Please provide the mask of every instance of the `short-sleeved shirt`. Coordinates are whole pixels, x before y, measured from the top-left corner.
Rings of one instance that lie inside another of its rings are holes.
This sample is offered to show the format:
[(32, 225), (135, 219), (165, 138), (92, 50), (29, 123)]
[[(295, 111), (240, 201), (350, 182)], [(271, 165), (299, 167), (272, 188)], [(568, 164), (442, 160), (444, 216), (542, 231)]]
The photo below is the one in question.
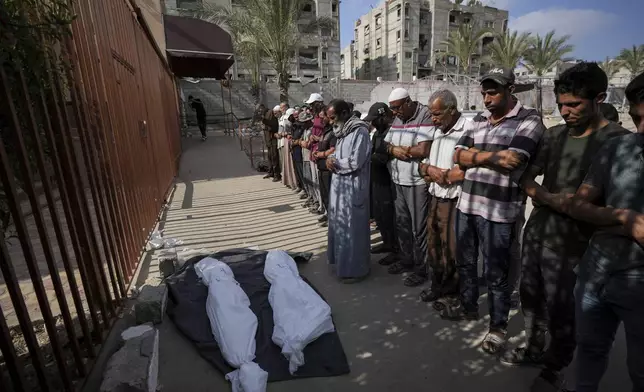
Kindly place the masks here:
[[(412, 147), (417, 145), (422, 142), (432, 142), (434, 134), (434, 128), (429, 110), (425, 105), (415, 102), (416, 106), (416, 110), (414, 114), (411, 118), (404, 122), (399, 118), (395, 118), (385, 138), (385, 142), (397, 146)], [(389, 161), (389, 170), (391, 174), (392, 181), (396, 184), (406, 186), (425, 185), (424, 179), (419, 175), (419, 160), (404, 161), (394, 158)]]
[[(464, 213), (480, 216), (487, 220), (502, 223), (514, 223), (525, 202), (525, 195), (518, 185), (519, 180), (528, 163), (507, 174), (484, 166), (467, 168), (457, 208)], [(535, 153), (545, 128), (539, 114), (536, 110), (523, 107), (520, 102), (516, 102), (515, 107), (499, 122), (493, 125), (489, 120), (490, 112), (486, 111), (475, 117), (467, 126), (463, 135), (457, 144), (457, 148), (466, 149), (474, 148), (486, 152), (495, 152), (505, 150), (509, 150), (517, 152), (525, 157), (527, 163)]]
[[(537, 152), (530, 164), (537, 175), (544, 175), (542, 186), (550, 193), (575, 193), (583, 181), (591, 164), (600, 148), (611, 138), (626, 135), (632, 133), (613, 122), (585, 137), (573, 137), (566, 125), (557, 125), (545, 131)], [(526, 238), (533, 238), (551, 249), (560, 250), (568, 250), (580, 256), (585, 250), (594, 229), (592, 225), (577, 221), (546, 206), (541, 206), (534, 200), (535, 207), (526, 228)]]
[[(449, 169), (454, 167), (453, 157), (456, 146), (462, 136), (469, 121), (465, 116), (461, 116), (454, 126), (449, 131), (445, 133), (440, 129), (436, 128), (429, 157), (423, 161), (430, 165), (443, 169)], [(459, 196), (461, 188), (461, 184), (446, 185), (444, 186), (433, 182), (429, 184), (428, 191), (432, 196), (444, 199), (454, 199)]]
[[(634, 210), (640, 214), (644, 213), (644, 134), (637, 133), (613, 138), (606, 142), (594, 159), (584, 182), (601, 190), (605, 206)], [(599, 261), (602, 270), (612, 273), (631, 269), (644, 267), (644, 248), (632, 238), (597, 230), (593, 235), (590, 241), (589, 246), (595, 249), (601, 256)]]
[[(321, 138), (324, 134), (324, 126), (322, 118), (319, 117), (319, 115), (316, 115), (313, 121), (313, 126), (311, 131), (311, 135), (316, 136)], [(314, 161), (313, 153), (318, 152), (318, 145), (319, 141), (313, 141), (310, 146), (311, 155), (310, 160)]]

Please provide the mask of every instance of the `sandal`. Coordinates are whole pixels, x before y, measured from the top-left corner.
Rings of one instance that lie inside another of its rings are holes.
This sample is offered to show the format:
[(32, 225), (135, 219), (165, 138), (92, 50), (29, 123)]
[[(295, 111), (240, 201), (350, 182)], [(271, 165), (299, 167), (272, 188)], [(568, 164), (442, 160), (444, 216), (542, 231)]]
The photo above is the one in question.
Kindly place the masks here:
[(466, 312), (460, 303), (456, 302), (458, 303), (452, 304), (447, 304), (443, 309), (438, 311), (441, 318), (445, 320), (454, 321), (477, 321), (479, 318), (478, 312)]
[(452, 306), (452, 302), (447, 298), (445, 297), (441, 297), (443, 298), (439, 298), (433, 302), (432, 306), (435, 311), (440, 312), (446, 308), (450, 306)]
[(399, 262), (398, 262), (391, 264), (388, 269), (388, 273), (394, 275), (398, 275), (406, 272), (410, 272), (411, 268), (406, 266)]
[(389, 266), (397, 262), (397, 258), (396, 254), (392, 253), (391, 253), (378, 261), (378, 264), (384, 266)]
[(482, 344), (482, 349), (487, 353), (493, 355), (497, 355), (501, 354), (504, 350), (506, 342), (504, 333), (497, 331), (490, 331), (485, 337)]
[(427, 276), (420, 275), (416, 273), (414, 273), (405, 278), (403, 282), (405, 286), (410, 287), (416, 287), (423, 284), (424, 283), (428, 280)]
[(436, 291), (434, 291), (430, 289), (425, 289), (420, 292), (419, 297), (421, 301), (426, 302), (433, 302), (439, 300), (441, 297), (440, 293)]

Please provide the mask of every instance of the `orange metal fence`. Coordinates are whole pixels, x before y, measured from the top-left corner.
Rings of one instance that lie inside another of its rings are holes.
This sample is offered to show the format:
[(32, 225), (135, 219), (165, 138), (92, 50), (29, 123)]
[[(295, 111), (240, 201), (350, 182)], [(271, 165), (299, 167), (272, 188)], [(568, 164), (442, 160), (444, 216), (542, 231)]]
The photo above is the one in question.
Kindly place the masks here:
[(120, 308), (147, 237), (154, 226), (176, 173), (180, 154), (180, 134), (176, 83), (131, 4), (125, 0), (86, 0), (73, 2), (75, 18), (71, 26), (72, 33), (57, 48), (69, 67), (50, 69), (41, 87), (34, 90), (29, 68), (0, 65), (0, 209), (3, 224), (0, 233), (0, 390), (23, 391), (75, 390), (81, 383)]

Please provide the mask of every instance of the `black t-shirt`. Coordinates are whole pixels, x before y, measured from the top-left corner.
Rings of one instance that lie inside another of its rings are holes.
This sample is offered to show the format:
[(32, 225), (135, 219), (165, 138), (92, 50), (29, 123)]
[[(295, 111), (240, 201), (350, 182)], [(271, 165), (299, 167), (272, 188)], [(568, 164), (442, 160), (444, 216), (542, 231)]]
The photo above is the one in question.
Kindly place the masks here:
[[(293, 141), (297, 141), (301, 139), (304, 133), (304, 125), (298, 122), (295, 122), (292, 127), (292, 137)], [(291, 146), (293, 160), (296, 162), (300, 162), (303, 160), (302, 153), (302, 147), (298, 144), (292, 144), (292, 148)]]
[[(575, 193), (583, 181), (597, 153), (608, 139), (632, 133), (615, 123), (611, 122), (609, 124), (586, 137), (572, 137), (566, 125), (558, 125), (547, 130), (541, 140), (536, 154), (531, 163), (532, 167), (538, 169), (537, 173), (544, 176), (542, 186), (552, 193)], [(558, 213), (545, 206), (541, 206), (534, 200), (535, 208), (525, 229), (527, 238), (533, 238), (551, 249), (567, 249), (573, 252), (583, 252), (594, 229), (593, 226), (576, 221), (569, 217)]]
[(190, 105), (192, 109), (196, 111), (196, 114), (197, 118), (201, 119), (205, 119), (206, 117), (206, 113), (204, 105), (200, 99), (193, 99), (192, 103)]
[[(323, 152), (328, 150), (336, 146), (337, 138), (334, 133), (332, 127), (327, 126), (324, 131), (323, 137), (321, 141), (319, 142), (318, 147), (318, 152)], [(319, 169), (319, 170), (327, 171), (326, 164), (326, 158), (321, 158), (316, 161)]]

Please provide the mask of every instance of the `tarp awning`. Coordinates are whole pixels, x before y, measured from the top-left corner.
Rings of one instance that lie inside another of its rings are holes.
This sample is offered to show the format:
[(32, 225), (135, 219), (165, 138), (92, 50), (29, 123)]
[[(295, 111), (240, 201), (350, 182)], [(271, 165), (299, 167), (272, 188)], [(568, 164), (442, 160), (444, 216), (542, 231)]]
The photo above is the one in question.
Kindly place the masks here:
[(222, 28), (214, 24), (198, 19), (189, 17), (169, 15), (164, 15), (164, 23), (166, 39), (166, 50), (171, 68), (175, 75), (182, 77), (225, 79), (226, 72), (234, 63), (233, 47), (230, 35)]

